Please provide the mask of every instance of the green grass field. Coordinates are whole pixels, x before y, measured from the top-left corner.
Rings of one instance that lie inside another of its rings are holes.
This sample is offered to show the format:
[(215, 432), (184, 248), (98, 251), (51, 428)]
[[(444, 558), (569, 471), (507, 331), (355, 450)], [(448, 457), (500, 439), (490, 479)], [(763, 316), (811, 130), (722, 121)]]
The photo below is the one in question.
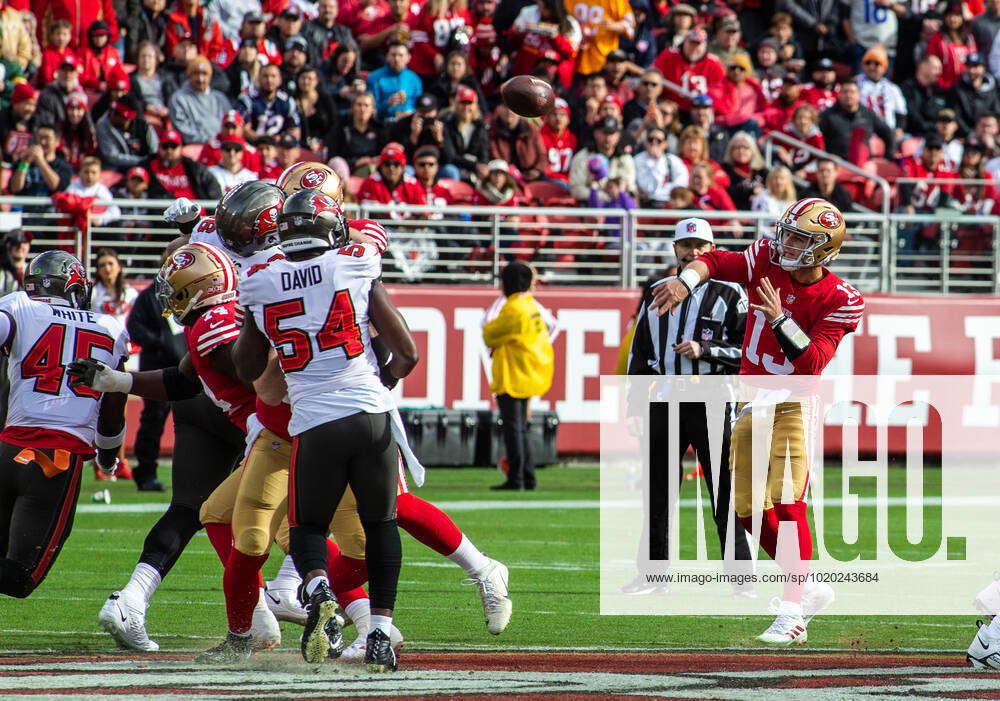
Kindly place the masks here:
[[(496, 638), (486, 632), (475, 587), (461, 585), (463, 571), (404, 534), (404, 560), (396, 619), (411, 648), (529, 648), (534, 646), (599, 649), (644, 648), (756, 648), (753, 638), (771, 621), (763, 617), (627, 617), (598, 615), (599, 476), (597, 467), (550, 467), (540, 472), (537, 492), (516, 494), (491, 492), (486, 488), (500, 479), (496, 470), (432, 469), (419, 495), (435, 503), (465, 502), (449, 510), (452, 517), (478, 546), (510, 567), (514, 614), (507, 632)], [(126, 583), (148, 530), (162, 511), (137, 513), (77, 513), (73, 534), (45, 582), (27, 601), (0, 597), (0, 651), (27, 650), (95, 651), (114, 649), (110, 638), (98, 630), (95, 618), (107, 594)], [(155, 597), (147, 621), (148, 631), (164, 650), (194, 650), (209, 647), (225, 632), (225, 614), (221, 588), (221, 567), (204, 533), (197, 535)], [(809, 628), (809, 648), (868, 650), (920, 649), (964, 651), (973, 630), (971, 617), (902, 617), (870, 618), (823, 616)], [(167, 502), (166, 495), (139, 494), (132, 483), (99, 483), (86, 471), (80, 504), (90, 504), (93, 492), (108, 486), (114, 504)], [(593, 508), (477, 508), (473, 502), (485, 500), (510, 502), (592, 500)], [(298, 627), (283, 622), (284, 648), (297, 648)], [(265, 579), (274, 574), (281, 560), (277, 549), (265, 567)], [(161, 470), (161, 477), (169, 483), (169, 470)]]

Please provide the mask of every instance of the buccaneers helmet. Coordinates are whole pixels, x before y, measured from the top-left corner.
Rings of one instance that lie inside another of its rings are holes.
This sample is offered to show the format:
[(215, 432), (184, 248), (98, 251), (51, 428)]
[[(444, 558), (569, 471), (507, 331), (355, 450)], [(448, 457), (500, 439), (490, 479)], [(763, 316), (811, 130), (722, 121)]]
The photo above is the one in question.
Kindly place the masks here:
[(288, 197), (303, 189), (316, 189), (333, 198), (338, 204), (342, 204), (344, 199), (343, 182), (340, 177), (328, 166), (319, 162), (302, 161), (294, 164), (285, 169), (275, 183), (284, 193)]
[(271, 184), (258, 181), (250, 181), (241, 184), (229, 191), (220, 201), (215, 214), (216, 228), (221, 239), (230, 250), (240, 256), (244, 257), (277, 244), (277, 221), (284, 199), (284, 194), (279, 188)]
[(24, 289), (28, 296), (39, 301), (47, 301), (58, 297), (68, 302), (75, 309), (86, 309), (89, 305), (91, 285), (86, 276), (86, 270), (77, 258), (69, 253), (59, 250), (51, 250), (40, 254), (28, 265), (24, 280)]
[(192, 310), (225, 303), (237, 298), (237, 274), (231, 259), (219, 248), (206, 243), (191, 243), (180, 247), (166, 259), (154, 281), (156, 297), (161, 305), (164, 318), (172, 315), (177, 322), (183, 324)]
[(287, 198), (279, 218), (278, 231), (280, 241), (279, 246), (286, 253), (293, 253), (313, 249), (337, 248), (347, 244), (349, 235), (348, 224), (341, 208), (334, 198), (316, 189), (303, 189)]
[[(787, 270), (825, 265), (829, 264), (837, 257), (844, 239), (846, 227), (843, 215), (837, 207), (825, 200), (818, 198), (805, 198), (790, 206), (776, 223), (776, 237), (771, 249), (771, 262)], [(809, 243), (801, 246), (792, 245), (784, 240), (788, 234), (795, 234), (808, 239)]]

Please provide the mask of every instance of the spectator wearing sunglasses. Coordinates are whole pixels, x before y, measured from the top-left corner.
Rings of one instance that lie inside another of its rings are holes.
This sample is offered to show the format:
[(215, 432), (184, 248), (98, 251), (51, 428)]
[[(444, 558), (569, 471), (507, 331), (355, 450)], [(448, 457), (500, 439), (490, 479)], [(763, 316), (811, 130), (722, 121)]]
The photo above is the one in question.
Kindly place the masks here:
[(219, 163), (210, 167), (209, 171), (218, 183), (224, 194), (228, 192), (240, 184), (258, 179), (257, 173), (246, 168), (243, 163), (243, 158), (246, 144), (242, 136), (231, 134), (221, 137), (220, 142), (221, 155)]
[(634, 91), (634, 96), (623, 105), (623, 124), (630, 125), (637, 119), (642, 120), (651, 108), (655, 111), (657, 100), (663, 92), (662, 76), (658, 70), (652, 69), (643, 73)]
[(647, 129), (645, 141), (645, 150), (635, 157), (636, 181), (640, 200), (644, 205), (656, 208), (665, 207), (670, 198), (671, 191), (676, 187), (687, 187), (689, 180), (688, 168), (679, 157), (667, 151), (667, 136), (665, 130), (658, 127)]
[(768, 106), (760, 83), (751, 76), (752, 66), (750, 59), (744, 54), (735, 54), (728, 62), (726, 75), (720, 95), (725, 96), (717, 109), (716, 122), (729, 129), (730, 133), (745, 131), (755, 135), (760, 135), (764, 119), (764, 113)]
[(862, 60), (862, 73), (856, 77), (860, 90), (862, 104), (870, 109), (896, 133), (896, 140), (901, 142), (906, 120), (907, 106), (899, 87), (885, 76), (890, 67), (888, 55), (882, 46), (874, 46), (867, 51)]
[(174, 129), (168, 129), (161, 137), (156, 155), (147, 160), (143, 166), (150, 177), (149, 196), (153, 198), (178, 199), (184, 197), (194, 200), (214, 200), (221, 197), (222, 189), (207, 168), (190, 158), (181, 155), (182, 136)]

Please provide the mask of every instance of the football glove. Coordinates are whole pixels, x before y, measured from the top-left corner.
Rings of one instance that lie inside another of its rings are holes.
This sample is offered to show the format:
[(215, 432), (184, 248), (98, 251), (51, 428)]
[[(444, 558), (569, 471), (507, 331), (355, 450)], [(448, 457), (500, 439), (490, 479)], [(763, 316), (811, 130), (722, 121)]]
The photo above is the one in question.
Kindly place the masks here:
[(187, 198), (182, 197), (169, 206), (164, 213), (164, 220), (170, 223), (177, 224), (186, 224), (195, 221), (198, 217), (201, 211), (201, 207)]
[(70, 376), (69, 385), (73, 387), (84, 385), (100, 392), (114, 392), (127, 393), (132, 389), (133, 379), (131, 373), (114, 370), (103, 362), (90, 358), (78, 358), (67, 365), (67, 370)]

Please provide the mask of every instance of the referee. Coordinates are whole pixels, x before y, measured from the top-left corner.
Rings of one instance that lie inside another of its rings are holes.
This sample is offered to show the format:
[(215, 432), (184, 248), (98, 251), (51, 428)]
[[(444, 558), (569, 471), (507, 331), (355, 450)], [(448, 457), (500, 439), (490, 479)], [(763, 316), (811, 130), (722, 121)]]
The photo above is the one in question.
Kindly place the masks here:
[[(695, 288), (673, 314), (658, 316), (655, 310), (649, 311), (647, 298), (639, 312), (628, 364), (628, 375), (704, 375), (737, 374), (740, 364), (748, 300), (742, 288), (732, 283), (708, 280)], [(620, 589), (625, 594), (642, 594), (667, 591), (666, 584), (649, 579), (651, 561), (666, 561), (668, 557), (669, 506), (668, 501), (668, 423), (666, 402), (651, 402), (650, 406), (648, 502), (644, 496), (644, 506), (648, 503), (650, 530), (643, 533), (637, 556), (637, 578)], [(728, 527), (734, 527), (735, 560), (751, 560), (747, 536), (739, 521), (731, 517), (729, 456), (730, 424), (725, 420), (720, 467), (713, 471), (709, 446), (709, 430), (704, 403), (681, 404), (678, 420), (680, 458), (692, 446), (701, 467), (710, 494), (718, 494), (713, 513), (723, 558)], [(710, 224), (701, 218), (684, 219), (676, 225), (673, 244), (678, 263), (678, 273), (700, 256), (716, 248)], [(734, 593), (750, 596), (752, 585), (733, 585)], [(719, 482), (717, 492), (712, 488), (716, 474)], [(651, 290), (670, 278), (665, 278), (652, 286)]]

